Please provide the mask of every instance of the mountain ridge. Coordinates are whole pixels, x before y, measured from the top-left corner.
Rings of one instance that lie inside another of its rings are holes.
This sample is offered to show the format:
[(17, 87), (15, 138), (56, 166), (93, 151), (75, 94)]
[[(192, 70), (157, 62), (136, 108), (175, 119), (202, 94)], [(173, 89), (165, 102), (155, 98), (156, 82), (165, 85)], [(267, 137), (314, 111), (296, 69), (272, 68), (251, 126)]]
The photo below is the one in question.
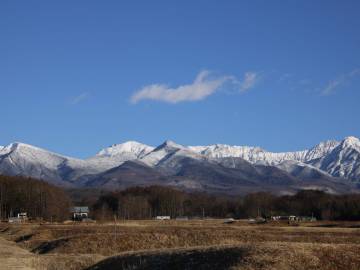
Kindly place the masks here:
[[(259, 186), (279, 185), (296, 186), (307, 185), (312, 183), (320, 188), (329, 184), (328, 188), (336, 190), (339, 181), (349, 185), (353, 182), (360, 183), (360, 140), (350, 135), (339, 142), (332, 140), (322, 142), (309, 149), (300, 151), (275, 153), (267, 151), (259, 147), (235, 146), (220, 144), (205, 146), (184, 146), (169, 140), (158, 146), (154, 147), (134, 141), (130, 141), (120, 144), (115, 144), (101, 150), (95, 155), (87, 159), (80, 159), (64, 156), (32, 145), (16, 142), (0, 148), (0, 173), (12, 175), (23, 175), (48, 180), (60, 185), (86, 185), (86, 179), (101, 186), (102, 180), (107, 181), (105, 186), (125, 186), (132, 183), (124, 179), (125, 175), (135, 180), (133, 184), (151, 182), (196, 187), (222, 188), (231, 189), (231, 182), (238, 188), (245, 183)], [(151, 177), (145, 177), (144, 172), (148, 172)], [(126, 163), (126, 169), (120, 166)]]

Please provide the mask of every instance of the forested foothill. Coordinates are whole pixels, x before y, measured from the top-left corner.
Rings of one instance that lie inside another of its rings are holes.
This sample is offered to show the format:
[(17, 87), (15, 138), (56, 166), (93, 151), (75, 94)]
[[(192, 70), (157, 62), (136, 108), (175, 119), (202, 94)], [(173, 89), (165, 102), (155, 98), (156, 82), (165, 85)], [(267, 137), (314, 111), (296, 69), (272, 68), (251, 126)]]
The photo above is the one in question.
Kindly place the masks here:
[(354, 194), (336, 195), (314, 190), (303, 190), (294, 195), (277, 196), (270, 193), (254, 193), (243, 196), (235, 197), (202, 193), (187, 192), (169, 187), (160, 186), (136, 187), (115, 191), (103, 191), (96, 189), (90, 189), (64, 190), (40, 180), (16, 176), (0, 176), (0, 218), (4, 220), (21, 212), (27, 212), (29, 217), (34, 220), (61, 221), (71, 218), (70, 210), (71, 206), (88, 206), (90, 210), (90, 217), (97, 220), (130, 219), (151, 219), (157, 216), (169, 216), (173, 218), (234, 218), (239, 219), (257, 217), (269, 218), (273, 216), (310, 216), (320, 220), (360, 220), (360, 194)]
[(31, 219), (37, 220), (60, 221), (68, 218), (69, 214), (69, 208), (71, 204), (68, 196), (63, 189), (54, 186), (42, 181), (30, 178), (17, 176), (6, 176), (0, 175), (0, 217), (2, 221), (10, 217), (13, 217), (22, 212), (26, 212)]
[(116, 192), (111, 192), (100, 196), (93, 206), (94, 215), (99, 219), (112, 218), (115, 214), (118, 218), (129, 219), (147, 219), (158, 215), (163, 216), (179, 217), (224, 218), (247, 218), (260, 216), (264, 218), (269, 218), (272, 216), (287, 216), (292, 215), (313, 217), (319, 220), (360, 220), (360, 194), (334, 195), (320, 191), (310, 190), (299, 191), (296, 195), (276, 196), (266, 192), (248, 194), (242, 197), (232, 197), (217, 195), (211, 195), (204, 193), (188, 193), (167, 187), (155, 186), (149, 187), (136, 187)]
[(243, 197), (230, 197), (218, 195), (211, 195), (204, 193), (188, 193), (170, 188), (157, 186), (151, 187), (137, 187), (101, 195), (97, 201), (93, 206), (94, 214), (99, 219), (110, 218), (114, 216), (126, 219), (147, 219), (159, 215), (167, 215), (173, 218), (184, 216), (189, 217), (238, 218), (247, 218), (260, 216), (264, 218), (282, 215), (311, 216), (320, 220), (360, 220), (360, 194), (332, 195), (321, 191), (307, 190), (299, 191), (296, 195), (276, 196), (265, 192), (249, 194)]

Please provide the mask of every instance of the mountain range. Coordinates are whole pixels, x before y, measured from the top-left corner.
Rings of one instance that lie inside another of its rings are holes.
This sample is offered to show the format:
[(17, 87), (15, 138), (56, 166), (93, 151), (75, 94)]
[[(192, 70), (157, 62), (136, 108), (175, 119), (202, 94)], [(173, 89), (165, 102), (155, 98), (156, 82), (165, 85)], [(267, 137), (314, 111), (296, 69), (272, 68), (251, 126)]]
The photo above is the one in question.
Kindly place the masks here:
[(20, 175), (42, 179), (57, 185), (67, 187), (92, 187), (108, 189), (123, 188), (138, 185), (168, 185), (190, 190), (232, 194), (240, 194), (257, 191), (268, 191), (276, 193), (293, 193), (300, 189), (318, 189), (333, 193), (360, 192), (360, 140), (355, 137), (347, 137), (341, 141), (325, 141), (307, 150), (293, 152), (273, 153), (258, 147), (240, 146), (233, 146), (221, 144), (205, 146), (184, 146), (168, 140), (155, 148), (138, 142), (132, 141), (113, 145), (100, 151), (94, 156), (84, 160), (61, 155), (30, 145), (16, 142), (4, 147), (0, 146), (0, 174), (9, 175)]

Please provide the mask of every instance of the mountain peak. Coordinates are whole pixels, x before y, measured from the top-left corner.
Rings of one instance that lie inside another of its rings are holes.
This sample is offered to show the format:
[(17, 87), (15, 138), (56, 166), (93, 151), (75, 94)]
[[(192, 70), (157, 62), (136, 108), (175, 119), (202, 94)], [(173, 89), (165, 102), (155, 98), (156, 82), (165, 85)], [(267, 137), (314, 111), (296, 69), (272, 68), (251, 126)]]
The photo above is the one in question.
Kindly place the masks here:
[(20, 142), (14, 142), (9, 145), (7, 146), (12, 148), (23, 147), (34, 147), (32, 146), (31, 145)]
[[(134, 141), (129, 141), (119, 144), (115, 144), (100, 151), (97, 155), (86, 160), (71, 158), (51, 152), (41, 148), (20, 142), (15, 142), (0, 148), (0, 173), (6, 174), (23, 175), (44, 179), (59, 181), (75, 180), (85, 175), (98, 174), (119, 166), (127, 161), (138, 161), (156, 169), (175, 171), (179, 169), (182, 161), (192, 163), (195, 159), (197, 163), (208, 162), (212, 164), (217, 160), (222, 161), (228, 157), (242, 165), (241, 158), (253, 164), (271, 165), (275, 166), (283, 163), (283, 167), (293, 172), (299, 171), (303, 174), (307, 171), (315, 172), (314, 168), (310, 168), (310, 165), (333, 176), (350, 179), (356, 181), (360, 181), (360, 139), (353, 136), (345, 137), (341, 142), (333, 141), (324, 141), (308, 150), (276, 153), (266, 151), (258, 147), (242, 146), (234, 146), (223, 144), (218, 144), (206, 146), (184, 146), (168, 140), (156, 148)], [(310, 175), (319, 175), (315, 173)]]
[(151, 152), (145, 156), (144, 157), (141, 161), (150, 166), (156, 166), (161, 160), (169, 155), (174, 154), (178, 152), (185, 152), (183, 151), (190, 152), (190, 151), (185, 148), (185, 147), (174, 142), (170, 140), (167, 140), (162, 144), (157, 147)]
[(333, 146), (339, 144), (339, 142), (335, 140), (328, 140), (320, 142), (317, 146)]
[(344, 142), (348, 143), (349, 144), (359, 144), (360, 142), (360, 141), (357, 137), (353, 136), (347, 136), (349, 137), (345, 137)]
[(137, 141), (129, 140), (131, 141), (127, 141), (121, 144), (122, 145), (144, 145), (144, 144)]
[(175, 141), (169, 140), (167, 140), (157, 148), (176, 148), (181, 149), (185, 147), (181, 145), (174, 142)]
[(320, 143), (316, 145), (312, 148), (308, 150), (303, 161), (309, 161), (311, 160), (320, 158), (328, 154), (341, 143), (335, 140), (328, 140), (326, 141), (320, 142)]
[(148, 153), (154, 149), (153, 147), (140, 143), (136, 141), (128, 141), (121, 144), (115, 144), (102, 150), (98, 152), (96, 156), (103, 156), (110, 157), (115, 156), (122, 155), (125, 153), (129, 153), (134, 154), (134, 156), (138, 158), (139, 157)]
[(20, 142), (13, 142), (6, 146), (2, 147), (0, 147), (1, 154), (5, 154), (18, 150), (28, 149), (40, 151), (47, 151), (45, 150), (40, 148), (27, 144)]
[(359, 152), (360, 150), (360, 140), (356, 137), (352, 136), (348, 136), (350, 137), (347, 137), (343, 140), (341, 144), (342, 148), (354, 148), (358, 150)]

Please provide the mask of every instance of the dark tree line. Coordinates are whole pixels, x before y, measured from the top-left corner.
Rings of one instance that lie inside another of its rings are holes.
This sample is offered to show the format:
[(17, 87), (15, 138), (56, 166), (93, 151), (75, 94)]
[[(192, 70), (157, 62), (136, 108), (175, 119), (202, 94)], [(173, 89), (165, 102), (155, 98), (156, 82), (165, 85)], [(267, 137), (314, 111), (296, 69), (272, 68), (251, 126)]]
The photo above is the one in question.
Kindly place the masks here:
[(100, 219), (112, 219), (115, 217), (125, 219), (145, 219), (152, 218), (158, 215), (167, 215), (173, 217), (183, 216), (194, 217), (206, 217), (223, 218), (227, 217), (240, 218), (244, 218), (261, 216), (268, 218), (275, 215), (285, 215), (312, 216), (322, 220), (360, 220), (360, 194), (336, 195), (327, 194), (321, 191), (300, 191), (296, 194), (291, 196), (276, 196), (265, 192), (249, 194), (243, 197), (231, 197), (210, 195), (205, 193), (188, 193), (167, 187), (153, 186), (151, 187), (140, 187), (130, 188), (122, 191), (112, 192), (101, 195), (93, 205), (93, 213), (95, 218)]
[[(175, 217), (183, 216), (192, 217), (204, 217), (223, 218), (227, 217), (240, 218), (245, 218), (261, 216), (266, 218), (276, 215), (314, 216), (318, 219), (331, 220), (360, 220), (360, 194), (333, 195), (318, 191), (300, 191), (296, 194), (291, 196), (276, 196), (266, 192), (249, 194), (242, 197), (234, 197), (215, 195), (204, 193), (190, 193), (167, 187), (157, 186), (129, 188), (121, 191), (109, 192), (94, 190), (64, 190), (58, 187), (53, 186), (43, 181), (22, 177), (0, 176), (0, 218), (5, 219), (15, 215), (20, 212), (27, 212), (29, 217), (36, 219), (40, 218), (46, 220), (63, 220), (69, 218), (69, 209), (71, 204), (75, 205), (90, 206), (92, 218), (101, 219), (112, 219), (116, 217), (120, 219), (149, 219), (159, 215)], [(73, 198), (73, 203), (69, 199), (68, 194)]]
[(151, 186), (149, 187), (134, 187), (122, 191), (112, 192), (101, 195), (93, 206), (94, 216), (98, 219), (108, 219), (116, 216), (123, 219), (145, 219), (152, 218), (156, 216), (167, 216), (176, 217), (183, 216), (202, 217), (206, 216), (217, 217), (221, 217), (225, 215), (228, 210), (236, 212), (236, 205), (235, 200), (231, 200), (221, 197), (208, 195), (204, 193), (188, 193), (171, 188), (158, 186)]
[(70, 202), (68, 197), (62, 189), (51, 185), (46, 182), (24, 177), (14, 176), (13, 177), (0, 175), (0, 216), (1, 220), (14, 216), (18, 213), (23, 212), (27, 212), (28, 216), (35, 219), (54, 220), (54, 221), (67, 219), (69, 216), (69, 212)]

